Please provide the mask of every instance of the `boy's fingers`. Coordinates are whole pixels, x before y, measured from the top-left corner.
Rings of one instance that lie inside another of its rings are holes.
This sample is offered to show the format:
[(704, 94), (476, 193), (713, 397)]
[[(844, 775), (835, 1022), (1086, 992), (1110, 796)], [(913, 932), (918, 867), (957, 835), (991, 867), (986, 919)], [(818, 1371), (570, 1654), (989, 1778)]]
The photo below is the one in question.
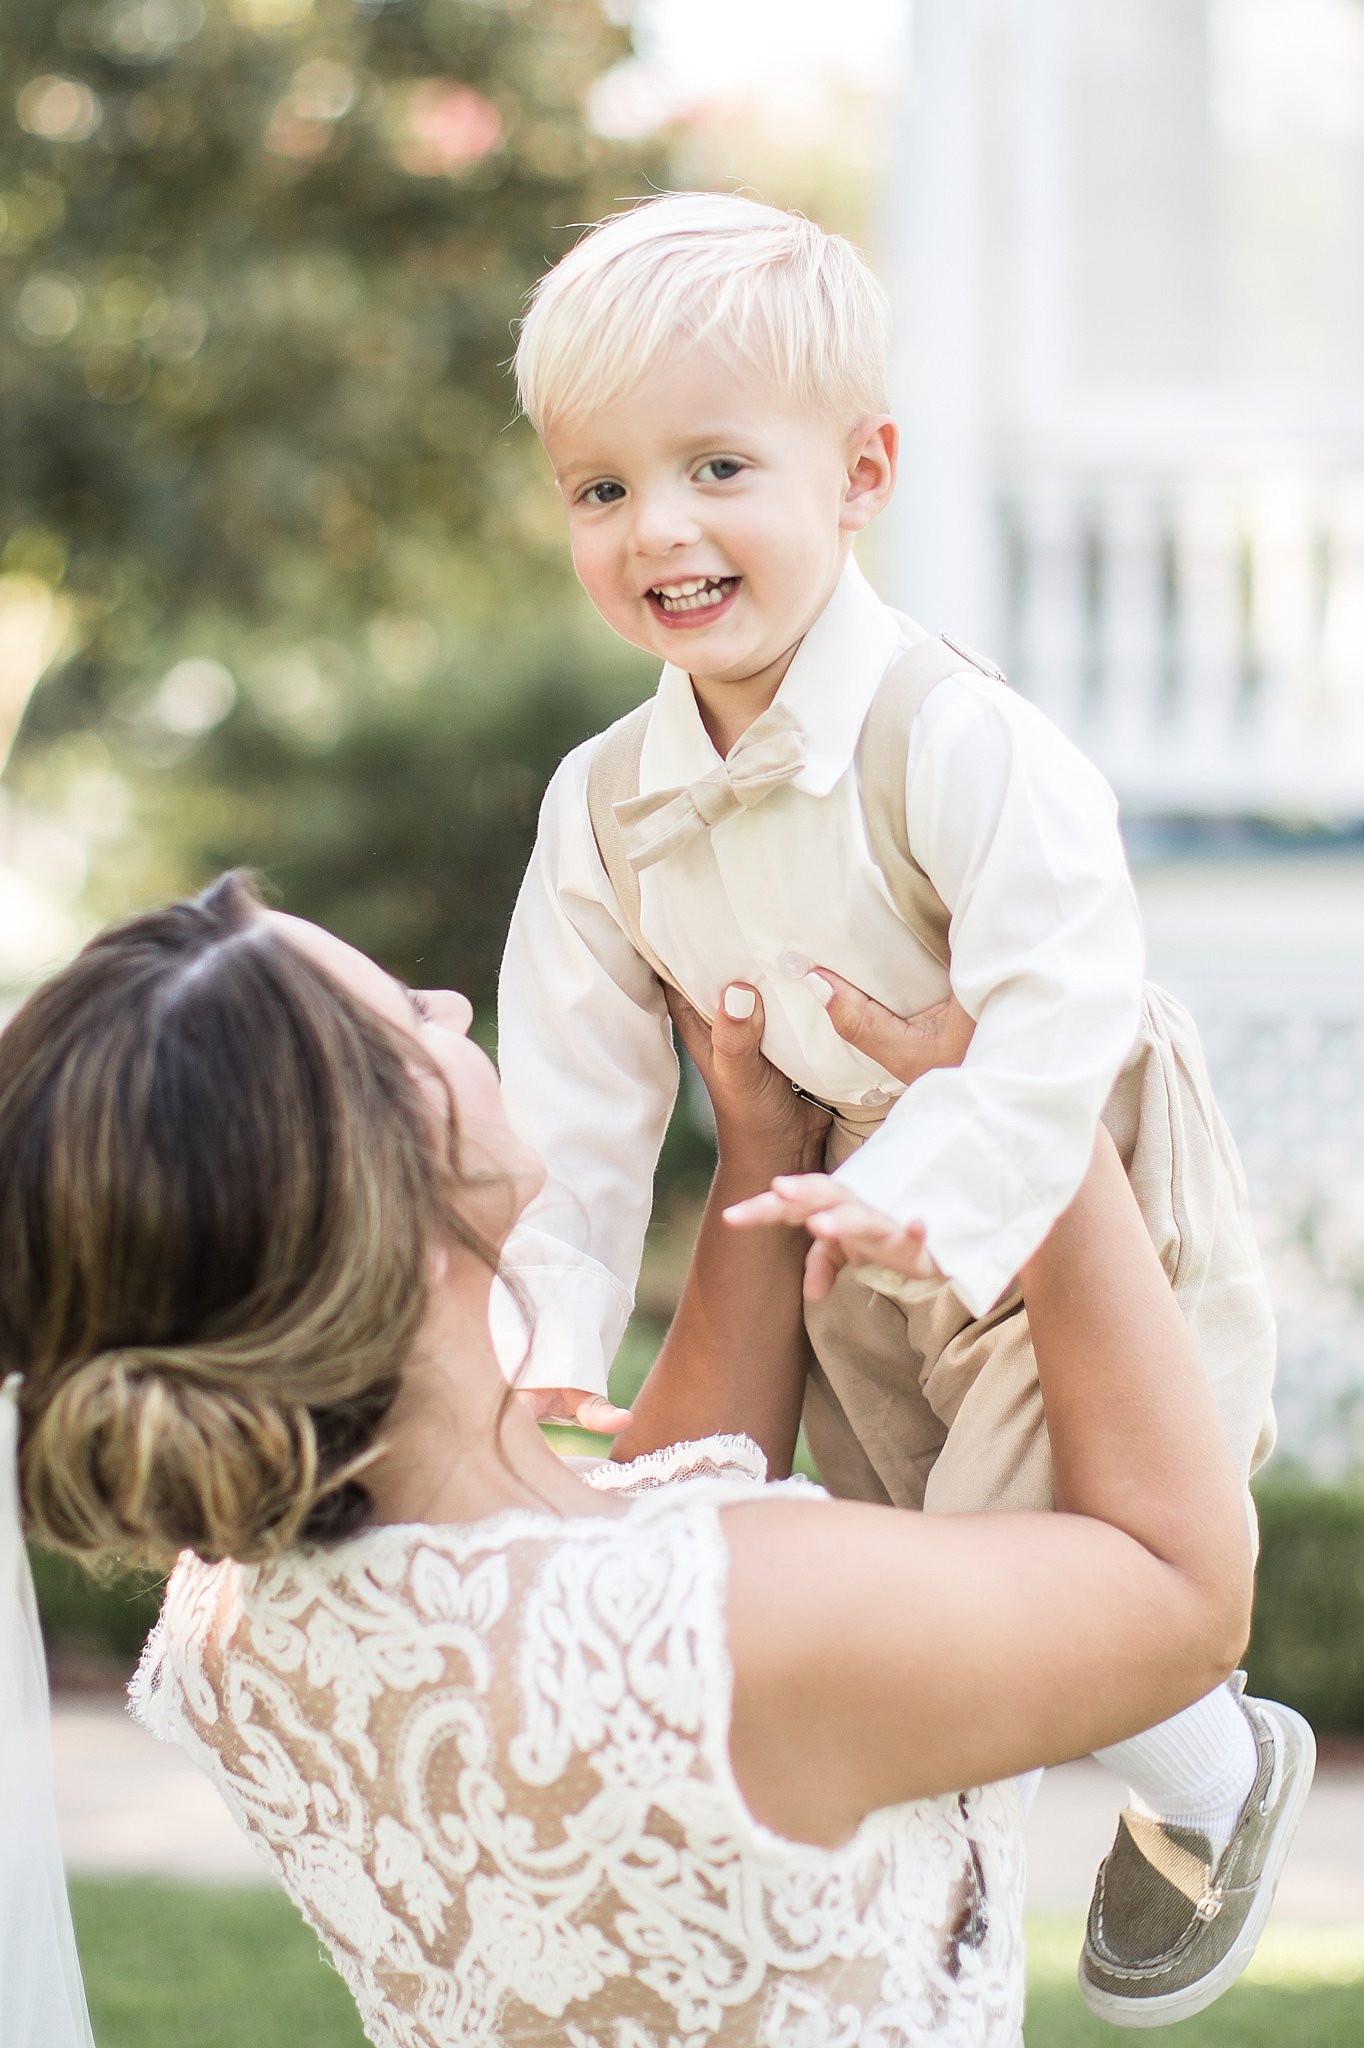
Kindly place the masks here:
[(842, 1249), (839, 1245), (817, 1240), (811, 1243), (805, 1259), (803, 1281), (803, 1293), (806, 1300), (816, 1301), (822, 1299), (830, 1292), (845, 1261)]
[(586, 1430), (601, 1434), (619, 1435), (631, 1420), (631, 1412), (614, 1404), (605, 1396), (591, 1395), (579, 1399), (575, 1413), (577, 1425)]
[(805, 1222), (805, 1213), (778, 1195), (768, 1192), (731, 1205), (723, 1212), (726, 1223), (739, 1229), (779, 1225), (797, 1225)]
[(847, 1200), (843, 1190), (825, 1174), (777, 1177), (769, 1190), (731, 1206), (724, 1211), (726, 1221), (740, 1228), (781, 1223), (800, 1223), (820, 1209), (835, 1206)]
[(586, 1393), (583, 1389), (558, 1388), (516, 1389), (516, 1396), (538, 1422), (561, 1426), (576, 1426), (601, 1434), (618, 1435), (630, 1419), (630, 1411), (618, 1407), (603, 1396)]
[[(806, 1227), (818, 1246), (829, 1252), (831, 1261), (841, 1265), (885, 1267), (911, 1280), (935, 1277), (938, 1271), (925, 1248), (925, 1227), (918, 1222), (903, 1227), (861, 1204), (848, 1202), (808, 1217)], [(817, 1263), (807, 1266), (807, 1281), (812, 1271), (823, 1274)]]
[(822, 1239), (844, 1239), (853, 1234), (864, 1237), (892, 1236), (898, 1228), (890, 1219), (856, 1201), (846, 1200), (836, 1206), (818, 1211), (809, 1217), (807, 1226), (812, 1234)]
[(926, 1280), (940, 1277), (937, 1268), (918, 1240), (906, 1243), (896, 1239), (858, 1238), (850, 1237), (842, 1242), (848, 1263), (860, 1267), (886, 1268), (903, 1278), (914, 1280)]
[(839, 1207), (819, 1212), (807, 1219), (807, 1228), (813, 1236), (823, 1240), (837, 1240), (847, 1247), (858, 1246), (893, 1247), (897, 1257), (907, 1257), (923, 1248), (925, 1235), (924, 1226), (918, 1223), (907, 1226), (897, 1225), (889, 1218), (860, 1204), (850, 1202)]

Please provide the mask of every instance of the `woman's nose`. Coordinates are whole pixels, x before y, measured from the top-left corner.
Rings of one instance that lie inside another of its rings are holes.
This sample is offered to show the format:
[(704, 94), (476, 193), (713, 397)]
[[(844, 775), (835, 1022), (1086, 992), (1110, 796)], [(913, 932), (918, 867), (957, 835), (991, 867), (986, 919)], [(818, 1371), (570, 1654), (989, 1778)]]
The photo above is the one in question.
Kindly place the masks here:
[(461, 993), (448, 990), (422, 991), (434, 1022), (459, 1035), (467, 1035), (472, 1023), (473, 1011), (469, 999)]

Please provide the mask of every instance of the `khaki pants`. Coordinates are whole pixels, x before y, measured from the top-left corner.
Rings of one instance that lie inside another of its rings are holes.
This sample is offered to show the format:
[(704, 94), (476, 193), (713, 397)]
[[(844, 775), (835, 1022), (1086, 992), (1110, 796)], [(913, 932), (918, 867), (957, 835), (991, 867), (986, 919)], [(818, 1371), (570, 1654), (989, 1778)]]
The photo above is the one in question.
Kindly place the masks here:
[[(837, 1495), (943, 1512), (1050, 1508), (1053, 1502), (1050, 1452), (1028, 1323), (1016, 1288), (982, 1319), (973, 1320), (947, 1285), (913, 1305), (891, 1301), (845, 1272), (825, 1300), (807, 1306), (807, 1324), (816, 1359), (807, 1387), (804, 1418), (810, 1447), (824, 1483)], [(1140, 1039), (1104, 1112), (1158, 1252), (1197, 1345), (1235, 1459), (1247, 1482), (1272, 1449), (1275, 1431), (1270, 1398), (1275, 1356), (1275, 1324), (1250, 1220), (1242, 1168), (1212, 1094), (1194, 1024), (1174, 998), (1148, 984)], [(867, 1135), (838, 1124), (829, 1137), (828, 1165), (838, 1166)]]

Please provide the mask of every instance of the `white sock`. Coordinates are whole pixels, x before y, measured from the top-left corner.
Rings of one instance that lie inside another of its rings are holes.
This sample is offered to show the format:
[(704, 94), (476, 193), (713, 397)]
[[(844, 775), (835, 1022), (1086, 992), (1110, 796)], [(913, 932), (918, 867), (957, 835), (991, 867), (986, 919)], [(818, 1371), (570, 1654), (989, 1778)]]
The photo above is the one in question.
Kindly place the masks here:
[(1216, 1851), (1230, 1840), (1259, 1766), (1258, 1747), (1247, 1716), (1229, 1687), (1223, 1685), (1193, 1705), (1141, 1735), (1094, 1752), (1099, 1761), (1129, 1784), (1134, 1808), (1163, 1822), (1195, 1830), (1207, 1836)]
[(1026, 1821), (1030, 1815), (1045, 1774), (1043, 1766), (1016, 1775), (1015, 1782), (1019, 1794), (1022, 1817)]

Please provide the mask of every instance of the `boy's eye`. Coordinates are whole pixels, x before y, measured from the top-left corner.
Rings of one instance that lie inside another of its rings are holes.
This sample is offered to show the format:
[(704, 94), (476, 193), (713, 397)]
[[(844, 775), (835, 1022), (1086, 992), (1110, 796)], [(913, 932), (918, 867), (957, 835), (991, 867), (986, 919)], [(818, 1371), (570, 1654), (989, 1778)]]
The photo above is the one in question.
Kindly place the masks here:
[(698, 480), (707, 482), (712, 481), (720, 482), (727, 481), (738, 475), (744, 466), (737, 458), (717, 457), (709, 459), (701, 465), (697, 472)]
[(581, 494), (580, 502), (599, 506), (617, 503), (624, 495), (624, 488), (621, 484), (611, 481), (602, 481), (587, 487)]

